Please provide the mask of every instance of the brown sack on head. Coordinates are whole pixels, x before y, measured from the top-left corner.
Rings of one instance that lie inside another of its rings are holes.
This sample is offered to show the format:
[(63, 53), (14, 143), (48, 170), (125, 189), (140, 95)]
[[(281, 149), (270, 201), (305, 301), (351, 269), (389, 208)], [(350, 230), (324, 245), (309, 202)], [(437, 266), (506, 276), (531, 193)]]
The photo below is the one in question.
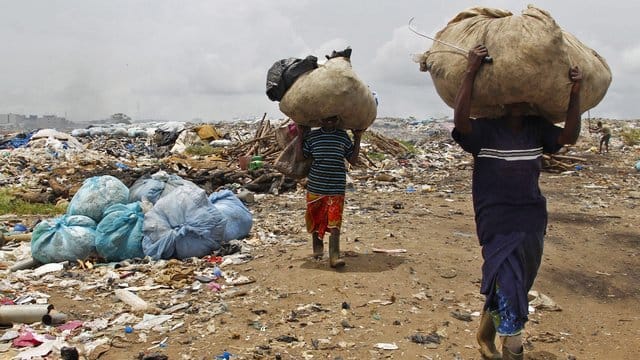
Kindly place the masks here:
[(279, 103), (280, 110), (298, 124), (316, 127), (321, 126), (320, 119), (338, 115), (341, 121), (336, 126), (347, 129), (366, 129), (373, 123), (377, 114), (375, 99), (367, 85), (362, 82), (354, 72), (348, 59), (343, 57), (336, 57), (328, 60), (317, 68), (300, 76), (287, 91)]
[[(596, 106), (603, 98), (611, 82), (611, 72), (605, 60), (570, 34), (560, 28), (548, 12), (530, 5), (519, 17), (508, 11), (479, 7), (469, 9), (459, 14), (437, 33), (436, 39), (468, 49), (478, 44), (485, 44), (494, 63), (483, 65), (478, 73), (474, 84), (471, 113), (472, 117), (495, 117), (503, 115), (503, 104), (527, 102), (533, 106), (535, 114), (541, 115), (554, 122), (565, 121), (571, 83), (568, 76), (570, 67), (579, 65), (584, 75), (581, 88), (581, 113)], [(429, 71), (439, 96), (450, 106), (454, 106), (455, 98), (467, 65), (467, 54), (434, 41), (431, 48), (419, 58), (422, 71)]]

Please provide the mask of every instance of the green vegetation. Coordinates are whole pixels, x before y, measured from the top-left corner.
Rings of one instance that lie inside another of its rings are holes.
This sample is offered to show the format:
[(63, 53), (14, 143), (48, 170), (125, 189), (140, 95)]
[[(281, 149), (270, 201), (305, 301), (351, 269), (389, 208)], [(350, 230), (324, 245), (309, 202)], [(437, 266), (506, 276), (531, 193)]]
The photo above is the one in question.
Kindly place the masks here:
[(208, 144), (204, 144), (202, 145), (196, 145), (190, 146), (185, 149), (185, 153), (189, 155), (195, 155), (204, 156), (208, 155), (217, 154), (221, 151), (213, 147)]
[(624, 143), (629, 146), (640, 145), (640, 129), (634, 129), (626, 128), (621, 132), (621, 136), (623, 140)]
[(372, 141), (370, 140), (376, 137), (370, 133), (372, 132), (368, 131), (365, 131), (362, 136), (362, 141), (365, 142)]
[(382, 153), (374, 152), (367, 152), (366, 156), (367, 155), (371, 160), (377, 161), (381, 161), (385, 159), (386, 159), (386, 155)]
[(406, 147), (409, 153), (414, 154), (417, 152), (416, 148), (414, 143), (410, 141), (400, 140), (398, 140), (400, 144), (401, 144)]
[(9, 213), (19, 215), (60, 215), (66, 212), (66, 206), (56, 206), (55, 204), (37, 203), (30, 203), (20, 199), (9, 189), (0, 189), (0, 213), (5, 215)]

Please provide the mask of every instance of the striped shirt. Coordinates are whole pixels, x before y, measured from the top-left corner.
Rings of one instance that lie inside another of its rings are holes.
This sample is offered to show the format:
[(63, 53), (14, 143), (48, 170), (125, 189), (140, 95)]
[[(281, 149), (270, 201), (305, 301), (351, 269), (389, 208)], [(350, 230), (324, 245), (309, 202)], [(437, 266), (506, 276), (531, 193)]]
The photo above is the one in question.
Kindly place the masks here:
[(345, 130), (339, 129), (329, 131), (319, 128), (309, 132), (305, 138), (303, 144), (303, 153), (306, 158), (312, 157), (313, 161), (308, 175), (307, 190), (313, 193), (324, 195), (343, 195), (345, 192), (347, 168), (346, 170), (345, 160), (353, 154), (354, 147), (353, 143)]
[(556, 142), (562, 129), (539, 117), (527, 117), (523, 122), (523, 128), (518, 132), (514, 132), (500, 119), (473, 119), (471, 133), (463, 135), (454, 129), (452, 133), (454, 140), (460, 144), (463, 149), (474, 156), (473, 182), (472, 189), (477, 231), (481, 242), (495, 235), (519, 231), (530, 232), (544, 232), (547, 220), (546, 200), (540, 190), (538, 182), (542, 163), (543, 152), (555, 154), (562, 146)]

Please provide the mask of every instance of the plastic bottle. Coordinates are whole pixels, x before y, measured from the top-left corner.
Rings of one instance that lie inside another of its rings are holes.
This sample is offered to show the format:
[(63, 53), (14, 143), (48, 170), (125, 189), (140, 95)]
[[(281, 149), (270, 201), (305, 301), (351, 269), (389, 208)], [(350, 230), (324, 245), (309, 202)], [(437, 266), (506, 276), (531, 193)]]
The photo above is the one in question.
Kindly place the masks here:
[(115, 289), (115, 295), (118, 299), (131, 307), (133, 311), (145, 311), (149, 308), (149, 304), (135, 294), (125, 289)]
[(223, 276), (222, 275), (222, 272), (218, 266), (215, 266), (213, 270), (213, 272), (214, 276), (219, 277)]
[(249, 170), (257, 170), (263, 167), (264, 163), (262, 160), (254, 160), (249, 163)]
[(227, 351), (225, 351), (221, 354), (216, 356), (216, 360), (230, 360), (230, 357), (233, 356), (232, 354)]

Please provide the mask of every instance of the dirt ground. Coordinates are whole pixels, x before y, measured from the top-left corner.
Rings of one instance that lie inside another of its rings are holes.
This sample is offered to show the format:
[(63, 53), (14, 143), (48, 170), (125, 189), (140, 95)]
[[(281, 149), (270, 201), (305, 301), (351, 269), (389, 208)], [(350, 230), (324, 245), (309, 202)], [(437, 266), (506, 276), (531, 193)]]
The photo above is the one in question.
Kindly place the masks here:
[[(311, 258), (310, 236), (304, 231), (304, 192), (261, 196), (251, 207), (255, 217), (251, 240), (253, 259), (243, 264), (225, 266), (222, 270), (248, 276), (256, 282), (234, 287), (242, 294), (224, 297), (210, 290), (160, 289), (138, 293), (161, 307), (187, 301), (191, 307), (175, 314), (185, 325), (164, 333), (148, 332), (145, 338), (138, 331), (128, 334), (115, 326), (104, 331), (112, 340), (99, 359), (135, 359), (140, 352), (166, 354), (171, 359), (212, 359), (228, 350), (233, 359), (480, 359), (475, 338), (483, 298), (479, 293), (482, 260), (475, 232), (470, 186), (471, 166), (459, 166), (437, 177), (429, 167), (412, 171), (409, 179), (397, 184), (371, 181), (353, 174), (355, 191), (347, 192), (341, 246), (347, 265), (341, 272), (330, 268), (326, 258), (320, 261)], [(637, 149), (622, 153), (580, 155), (588, 158), (589, 167), (563, 174), (543, 173), (539, 182), (548, 201), (549, 223), (541, 269), (533, 289), (550, 297), (561, 307), (561, 311), (537, 310), (531, 314), (525, 333), (527, 359), (637, 359), (640, 340), (640, 200), (637, 195), (640, 174), (631, 167), (640, 156)], [(51, 295), (50, 302), (72, 318), (88, 321), (100, 317), (114, 318), (119, 307), (110, 289), (71, 290), (42, 284), (40, 290)], [(436, 341), (421, 345), (410, 338), (416, 334)], [(381, 253), (373, 249), (403, 249), (407, 252)], [(388, 350), (378, 348), (379, 343), (394, 344), (398, 349)], [(415, 192), (404, 191), (409, 180), (419, 189)], [(148, 350), (153, 344), (166, 338), (166, 346)], [(219, 314), (213, 310), (223, 303), (227, 310)], [(82, 277), (81, 270), (71, 270), (72, 276)]]

